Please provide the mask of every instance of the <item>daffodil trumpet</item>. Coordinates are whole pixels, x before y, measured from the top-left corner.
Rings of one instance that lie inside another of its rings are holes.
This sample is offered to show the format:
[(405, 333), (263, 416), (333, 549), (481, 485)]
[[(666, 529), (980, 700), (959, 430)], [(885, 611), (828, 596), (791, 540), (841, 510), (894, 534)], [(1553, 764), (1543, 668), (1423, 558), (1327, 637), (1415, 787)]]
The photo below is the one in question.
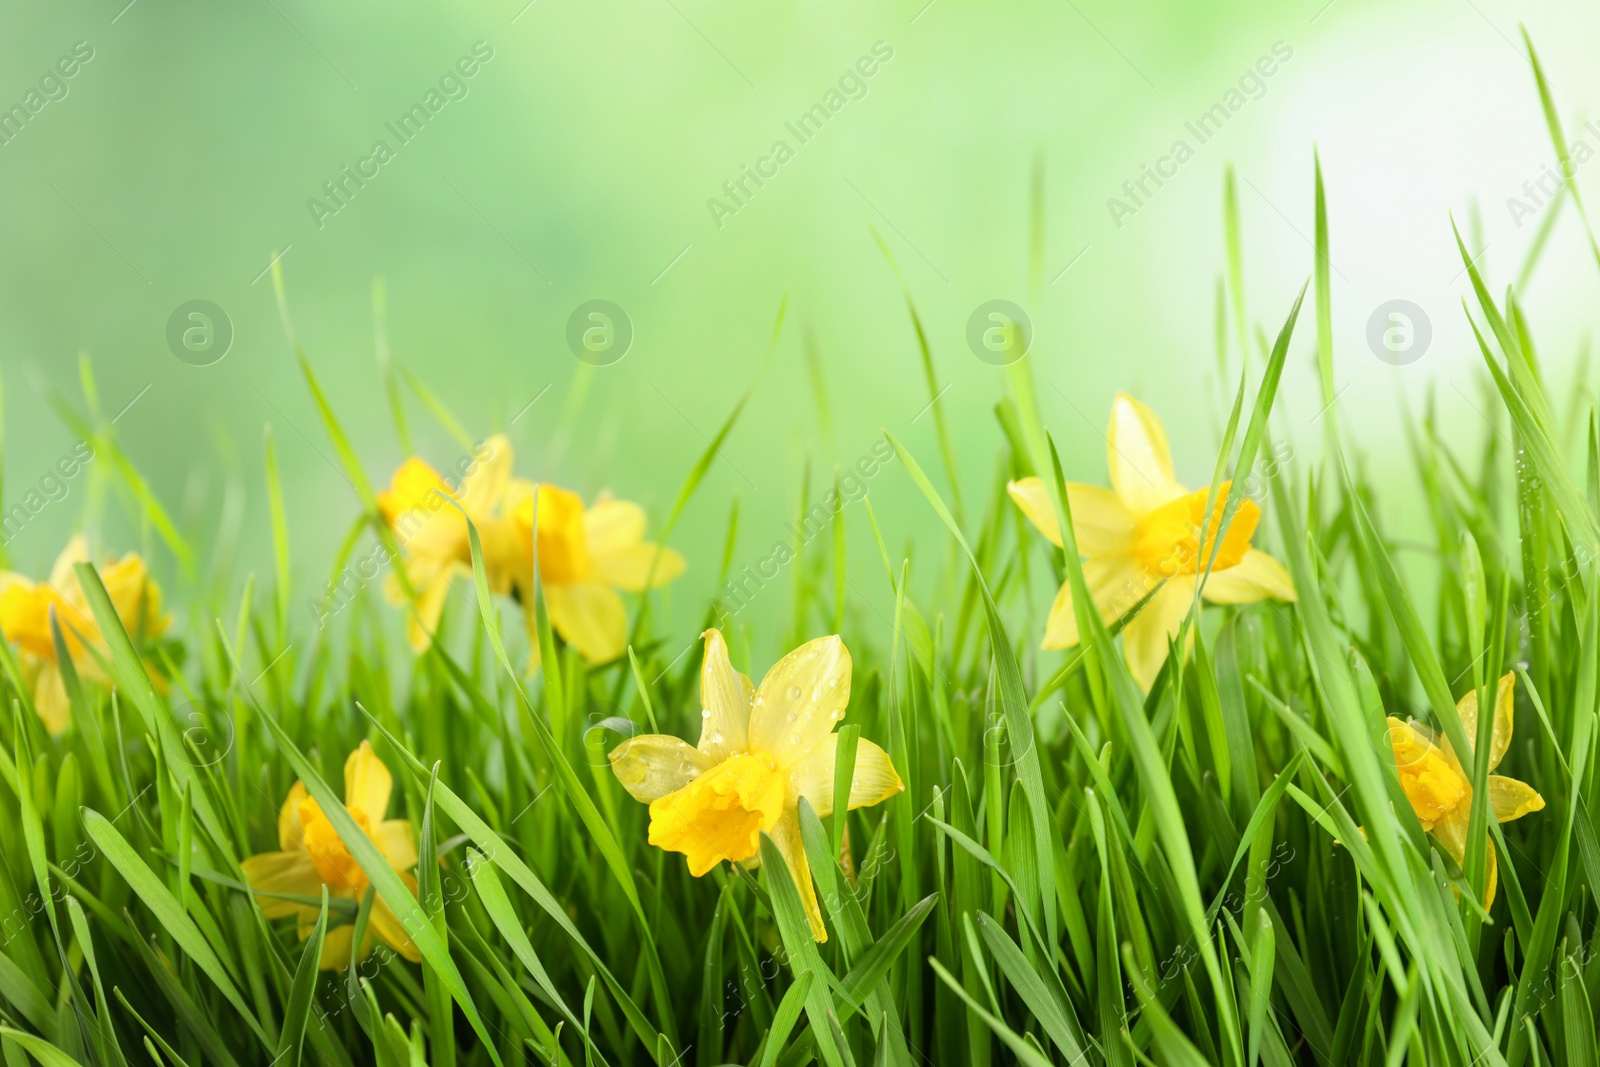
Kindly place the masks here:
[[(776, 663), (757, 687), (732, 667), (724, 639), (717, 629), (704, 632), (705, 647), (701, 678), (702, 728), (697, 746), (662, 734), (636, 736), (617, 746), (609, 756), (616, 778), (635, 799), (650, 805), (649, 844), (685, 855), (690, 873), (698, 878), (723, 862), (759, 865), (761, 834), (769, 835), (793, 876), (816, 942), (828, 937), (801, 838), (798, 804), (803, 797), (820, 817), (834, 812), (837, 735), (832, 730), (845, 714), (850, 695), (851, 657), (839, 636), (829, 636), (806, 643)], [(858, 742), (848, 795), (848, 809), (878, 804), (903, 790), (903, 784), (884, 749), (862, 738)]]
[[(1385, 720), (1400, 784), (1424, 831), (1430, 833), (1460, 867), (1465, 863), (1473, 796), (1470, 772), (1456, 754), (1448, 739), (1439, 739), (1423, 725), (1390, 716)], [(1490, 773), (1487, 779), (1489, 813), (1501, 824), (1543, 809), (1546, 801), (1526, 782)], [(1500, 764), (1512, 739), (1515, 675), (1509, 672), (1498, 681), (1488, 754), (1488, 766), (1491, 771)], [(1478, 736), (1479, 709), (1478, 694), (1474, 688), (1461, 698), (1456, 708), (1466, 737), (1474, 744)], [(1493, 904), (1497, 885), (1497, 859), (1492, 840), (1486, 852), (1485, 910)]]
[[(1148, 691), (1198, 597), (1215, 604), (1246, 604), (1264, 599), (1295, 600), (1293, 582), (1280, 562), (1250, 544), (1261, 516), (1258, 504), (1239, 496), (1229, 515), (1231, 481), (1192, 492), (1176, 480), (1169, 444), (1161, 421), (1139, 401), (1120, 392), (1114, 400), (1107, 437), (1111, 489), (1069, 482), (1067, 499), (1088, 590), (1101, 620), (1110, 626), (1140, 604), (1143, 608), (1122, 626), (1123, 651), (1132, 676)], [(1033, 525), (1055, 546), (1064, 543), (1047, 487), (1038, 477), (1009, 482), (1008, 493)], [(1080, 642), (1070, 583), (1063, 583), (1050, 609), (1041, 648), (1066, 649)]]

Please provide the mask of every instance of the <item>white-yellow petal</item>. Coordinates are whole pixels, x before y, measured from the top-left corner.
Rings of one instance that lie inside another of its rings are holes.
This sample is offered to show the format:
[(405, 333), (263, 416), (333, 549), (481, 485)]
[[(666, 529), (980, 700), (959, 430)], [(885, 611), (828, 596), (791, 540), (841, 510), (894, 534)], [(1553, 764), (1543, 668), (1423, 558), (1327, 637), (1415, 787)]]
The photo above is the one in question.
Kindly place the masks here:
[(391, 866), (400, 871), (407, 871), (417, 866), (418, 860), (415, 831), (408, 819), (392, 819), (378, 823), (372, 833), (373, 840)]
[(1123, 628), (1124, 655), (1133, 678), (1146, 692), (1153, 683), (1168, 655), (1170, 640), (1175, 636), (1193, 604), (1195, 580), (1193, 575), (1175, 575), (1158, 590), (1137, 616)]
[(640, 541), (622, 548), (596, 552), (590, 544), (595, 578), (627, 592), (641, 592), (647, 588), (660, 588), (683, 574), (687, 565), (683, 557), (673, 549), (661, 547), (653, 543)]
[(755, 690), (749, 679), (732, 667), (726, 643), (719, 630), (713, 628), (703, 632), (704, 650), (701, 681), (702, 730), (697, 748), (714, 763), (747, 748), (750, 712)]
[[(1135, 519), (1115, 493), (1100, 487), (1075, 483), (1067, 483), (1068, 504), (1080, 554), (1090, 556), (1126, 551), (1134, 543)], [(1030, 521), (1049, 541), (1059, 547), (1064, 543), (1047, 488), (1041, 478), (1029, 477), (1008, 483), (1008, 493)]]
[[(1489, 756), (1489, 768), (1497, 767), (1510, 747), (1513, 732), (1515, 673), (1508, 672), (1498, 680)], [(1457, 708), (1469, 745), (1476, 744), (1479, 706), (1477, 689), (1471, 689), (1458, 701)], [(1447, 739), (1442, 746), (1455, 758), (1455, 754)], [(1465, 768), (1470, 766), (1469, 760), (1457, 760)]]
[(642, 803), (650, 803), (687, 785), (716, 762), (680, 738), (667, 735), (652, 734), (638, 736), (625, 740), (609, 753), (610, 764), (618, 780), (631, 796)]
[[(875, 743), (863, 738), (858, 741), (847, 806), (852, 809), (877, 804), (903, 791), (904, 786), (887, 753)], [(795, 776), (793, 790), (805, 798), (820, 817), (834, 812), (834, 800), (838, 734), (830, 734), (795, 765), (792, 772)]]
[(267, 893), (320, 899), (323, 884), (309, 853), (302, 849), (293, 851), (264, 853), (245, 859), (240, 866), (248, 884), (258, 892), (255, 899), (268, 919), (304, 914), (312, 909), (301, 904), (262, 894)]
[(842, 640), (835, 635), (808, 641), (775, 664), (759, 685), (750, 715), (749, 744), (751, 750), (770, 754), (784, 764), (797, 760), (828, 735), (843, 716), (849, 700), (851, 680), (851, 657)]
[(382, 822), (387, 809), (392, 788), (392, 777), (387, 767), (373, 752), (369, 742), (364, 741), (348, 756), (344, 769), (346, 807), (364, 814), (373, 827)]
[[(1159, 584), (1159, 580), (1151, 576), (1127, 554), (1114, 554), (1085, 560), (1083, 564), (1085, 580), (1103, 622), (1109, 625), (1128, 612)], [(1051, 606), (1041, 647), (1047, 649), (1069, 648), (1078, 644), (1080, 637), (1073, 607), (1070, 582), (1064, 582)]]
[(1519, 780), (1497, 775), (1488, 775), (1489, 799), (1497, 821), (1503, 823), (1543, 809), (1546, 803), (1541, 795), (1528, 784)]
[(494, 513), (503, 501), (510, 482), (514, 457), (513, 447), (504, 435), (494, 435), (480, 444), (474, 451), (470, 467), (460, 478), (457, 488), (457, 496), (462, 508), (475, 522)]
[(594, 664), (607, 663), (621, 655), (625, 649), (627, 636), (626, 610), (619, 595), (608, 585), (596, 582), (569, 584), (548, 584), (543, 587), (550, 619), (557, 633), (576, 648), (587, 661)]
[(76, 563), (90, 561), (86, 538), (81, 534), (75, 534), (55, 560), (47, 583), (63, 596), (69, 595), (69, 590), (77, 589), (77, 580), (74, 568)]
[(1151, 410), (1127, 394), (1119, 393), (1114, 400), (1107, 435), (1110, 476), (1113, 488), (1124, 505), (1138, 518), (1188, 492), (1175, 479), (1169, 444), (1162, 423)]
[(1213, 570), (1207, 579), (1203, 591), (1204, 600), (1218, 604), (1244, 604), (1266, 599), (1292, 602), (1297, 598), (1291, 577), (1282, 564), (1264, 551), (1251, 548), (1237, 565), (1223, 570)]
[(797, 815), (792, 811), (786, 811), (771, 831), (771, 837), (783, 857), (796, 886), (810, 925), (814, 941), (827, 942), (827, 933), (817, 899), (803, 842)]
[(52, 660), (42, 662), (34, 682), (33, 697), (36, 710), (48, 733), (53, 736), (61, 734), (70, 722), (71, 714), (70, 702), (64, 684), (64, 679), (56, 662)]
[(603, 495), (586, 508), (583, 517), (583, 524), (590, 552), (597, 555), (626, 549), (638, 544), (643, 540), (646, 528), (646, 513), (638, 504)]

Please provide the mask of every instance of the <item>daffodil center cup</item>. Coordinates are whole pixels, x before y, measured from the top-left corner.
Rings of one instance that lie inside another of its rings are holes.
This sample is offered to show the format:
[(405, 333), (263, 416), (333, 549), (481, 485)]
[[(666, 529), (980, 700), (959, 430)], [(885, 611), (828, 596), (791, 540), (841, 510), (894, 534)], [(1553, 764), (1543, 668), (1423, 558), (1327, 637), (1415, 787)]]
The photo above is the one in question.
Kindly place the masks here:
[[(332, 824), (314, 798), (307, 797), (300, 801), (297, 809), (302, 824), (304, 846), (322, 880), (330, 889), (356, 891), (363, 890), (368, 882), (367, 876), (339, 836)], [(373, 829), (366, 813), (355, 809), (345, 808), (348, 813), (370, 838)]]
[(535, 514), (535, 498), (529, 498), (519, 507), (516, 517), (532, 547), (536, 546), (540, 575), (543, 580), (556, 584), (571, 584), (585, 580), (593, 569), (584, 520), (584, 508), (581, 498), (575, 493), (549, 485), (539, 485), (536, 496), (537, 510)]
[(739, 862), (757, 855), (760, 833), (774, 828), (786, 803), (787, 779), (779, 760), (765, 753), (743, 752), (729, 757), (682, 788), (658, 799), (650, 805), (649, 843), (667, 850), (685, 853), (693, 876), (701, 876), (721, 861)]
[[(1148, 572), (1164, 577), (1196, 573), (1209, 564), (1216, 571), (1239, 565), (1250, 546), (1250, 541), (1260, 517), (1259, 506), (1247, 499), (1241, 500), (1219, 546), (1217, 540), (1231, 483), (1225, 481), (1217, 487), (1209, 522), (1205, 530), (1204, 559), (1202, 555), (1201, 534), (1209, 488), (1178, 498), (1144, 515), (1139, 521), (1135, 536), (1134, 553), (1139, 562)], [(1214, 563), (1208, 560), (1214, 549), (1216, 554)]]

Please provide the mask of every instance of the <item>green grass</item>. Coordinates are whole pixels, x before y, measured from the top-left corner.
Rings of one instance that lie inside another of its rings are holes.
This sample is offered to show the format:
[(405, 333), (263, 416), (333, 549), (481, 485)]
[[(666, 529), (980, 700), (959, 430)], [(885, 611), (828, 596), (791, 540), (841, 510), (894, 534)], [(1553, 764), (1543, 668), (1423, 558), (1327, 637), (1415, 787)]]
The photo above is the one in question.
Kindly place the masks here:
[[(954, 450), (935, 402), (936, 456), (889, 444), (950, 536), (916, 549), (921, 598), (872, 503), (844, 513), (791, 564), (792, 634), (751, 634), (716, 596), (739, 539), (735, 501), (725, 544), (691, 546), (696, 568), (674, 589), (727, 629), (737, 667), (759, 678), (748, 651), (840, 630), (855, 662), (847, 731), (885, 746), (908, 788), (885, 804), (820, 819), (805, 809), (801, 827), (831, 936), (813, 943), (795, 884), (769, 840), (759, 872), (725, 866), (700, 879), (646, 841), (647, 813), (614, 780), (604, 753), (634, 731), (697, 736), (699, 659), (653, 598), (632, 603), (630, 654), (593, 668), (541, 627), (543, 670), (525, 677), (520, 614), (490, 605), (481, 562), (447, 609), (440, 640), (416, 658), (398, 641), (399, 620), (370, 583), (320, 629), (289, 611), (293, 556), (270, 434), (265, 453), (274, 546), (271, 588), (179, 605), (185, 640), (152, 647), (123, 631), (92, 567), (78, 573), (107, 639), (110, 689), (66, 673), (74, 725), (58, 740), (43, 732), (13, 649), (0, 643), (0, 780), (0, 1044), (8, 1064), (238, 1063), (882, 1064), (1594, 1064), (1600, 975), (1600, 786), (1593, 767), (1600, 674), (1600, 431), (1594, 410), (1555, 404), (1514, 289), (1499, 295), (1469, 262), (1467, 307), (1501, 411), (1477, 455), (1426, 412), (1406, 427), (1419, 493), (1387, 500), (1369, 483), (1330, 406), (1320, 461), (1273, 449), (1289, 431), (1272, 409), (1302, 305), (1264, 310), (1277, 344), (1254, 344), (1231, 173), (1224, 197), (1227, 272), (1218, 294), (1219, 365), (1240, 375), (1213, 483), (1266, 486), (1266, 520), (1257, 536), (1293, 573), (1299, 602), (1210, 609), (1189, 626), (1194, 648), (1141, 691), (1088, 597), (1052, 440), (1040, 417), (1027, 360), (1007, 369), (996, 409), (997, 477), (988, 487), (957, 486)], [(275, 847), (277, 806), (300, 778), (387, 899), (406, 891), (337, 800), (343, 758), (365, 738), (396, 776), (391, 812), (419, 829), (419, 906), (399, 914), (423, 958), (415, 965), (384, 951), (337, 973), (314, 966), (328, 931), (370, 923), (372, 902), (323, 901), (309, 941), (264, 918), (243, 888), (240, 860)], [(1548, 807), (1501, 829), (1485, 811), (1487, 759), (1471, 760), (1475, 805), (1462, 868), (1425, 834), (1399, 786), (1383, 717), (1415, 715), (1470, 753), (1454, 704), (1510, 670), (1518, 676), (1515, 741), (1499, 772), (1533, 783)], [(122, 498), (188, 572), (196, 556), (112, 437), (84, 364), (85, 412), (57, 405), (107, 458)], [(378, 521), (373, 487), (289, 323), (287, 332), (351, 486), (351, 532), (330, 574), (391, 535)], [(1334, 399), (1335, 344), (1327, 206), (1319, 169), (1309, 201), (1318, 251), (1307, 265), (1321, 395)], [(845, 578), (845, 522), (870, 524), (894, 616), (860, 610)], [(1004, 482), (1032, 473), (1051, 485), (1068, 548), (1057, 552), (1020, 520)], [(390, 361), (380, 332), (382, 371), (401, 440), (409, 440), (404, 387), (460, 442), (471, 438), (421, 383)], [(1045, 604), (1063, 579), (1076, 590), (1081, 648), (1037, 654)], [(746, 402), (742, 399), (689, 473), (658, 531), (668, 541)], [(936, 399), (940, 380), (909, 289), (909, 348)], [(1431, 530), (1425, 550), (1404, 552), (1385, 527), (1398, 514)], [(1498, 852), (1501, 889), (1487, 914), (1480, 906), (1486, 849)], [(1557, 151), (1565, 143), (1551, 93), (1536, 63), (1535, 82)], [(812, 361), (817, 418), (828, 433), (827, 384)], [(139, 652), (173, 676), (153, 684)]]

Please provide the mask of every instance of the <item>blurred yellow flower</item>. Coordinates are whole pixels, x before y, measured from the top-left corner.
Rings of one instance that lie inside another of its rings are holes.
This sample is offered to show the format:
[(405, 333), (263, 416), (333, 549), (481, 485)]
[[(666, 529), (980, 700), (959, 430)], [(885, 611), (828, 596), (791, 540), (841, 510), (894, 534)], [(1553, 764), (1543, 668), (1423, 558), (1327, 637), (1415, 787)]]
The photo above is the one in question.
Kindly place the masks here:
[[(1424, 726), (1391, 716), (1387, 718), (1389, 738), (1402, 788), (1424, 830), (1430, 832), (1460, 866), (1464, 862), (1470, 821), (1472, 790), (1469, 775), (1446, 739), (1441, 746)], [(1490, 809), (1496, 821), (1503, 823), (1544, 808), (1544, 799), (1530, 786), (1522, 781), (1491, 774), (1487, 782)], [(1500, 764), (1512, 738), (1514, 674), (1508, 673), (1499, 679), (1488, 759), (1490, 770)], [(1472, 689), (1456, 705), (1468, 740), (1476, 742), (1478, 726), (1478, 693)], [(1491, 842), (1486, 855), (1485, 908), (1493, 904), (1497, 885), (1497, 859)]]
[[(57, 659), (51, 626), (52, 613), (56, 616), (72, 663), (81, 678), (102, 684), (110, 683), (90, 649), (104, 657), (110, 654), (72, 566), (89, 559), (86, 541), (80, 534), (72, 539), (57, 559), (47, 580), (36, 583), (16, 573), (0, 572), (0, 632), (20, 650), (22, 668), (38, 713), (50, 734), (62, 733), (70, 719), (70, 706)], [(123, 625), (135, 642), (160, 637), (170, 624), (170, 617), (161, 615), (161, 594), (139, 554), (130, 553), (99, 566), (99, 575)]]
[[(369, 887), (369, 878), (345, 845), (328, 818), (301, 781), (296, 781), (278, 814), (279, 850), (246, 858), (241, 867), (267, 919), (295, 916), (300, 939), (311, 936), (321, 908), (270, 894), (319, 899), (324, 885), (332, 898), (360, 901)], [(346, 810), (397, 871), (414, 897), (418, 889), (412, 870), (418, 862), (414, 831), (407, 819), (384, 819), (393, 785), (390, 773), (365, 740), (347, 759), (344, 770)], [(375, 935), (413, 963), (421, 955), (388, 904), (376, 894), (359, 956), (364, 959), (373, 948)], [(320, 969), (339, 969), (350, 962), (353, 925), (348, 923), (328, 928), (319, 963)]]
[[(624, 653), (627, 637), (626, 609), (617, 590), (640, 592), (667, 584), (685, 572), (685, 560), (677, 552), (644, 540), (647, 519), (641, 506), (603, 494), (587, 509), (578, 495), (553, 485), (516, 483), (508, 507), (519, 532), (524, 554), (531, 556), (536, 540), (539, 570), (549, 617), (556, 632), (591, 663), (607, 663)], [(525, 604), (531, 603), (531, 588), (519, 588)], [(532, 575), (531, 557), (520, 574)], [(533, 654), (537, 656), (538, 644), (533, 640)]]
[[(1206, 566), (1199, 543), (1208, 491), (1190, 492), (1176, 480), (1165, 430), (1153, 411), (1122, 392), (1114, 400), (1107, 436), (1111, 489), (1068, 483), (1068, 501), (1087, 584), (1099, 614), (1108, 626), (1155, 590), (1154, 596), (1122, 630), (1125, 657), (1132, 675), (1145, 690), (1151, 686), (1167, 656), (1170, 643), (1192, 607), (1199, 570)], [(1242, 498), (1222, 540), (1202, 593), (1206, 602), (1237, 605), (1267, 598), (1292, 601), (1296, 594), (1290, 577), (1279, 561), (1249, 545), (1261, 513), (1256, 503)], [(1010, 482), (1008, 492), (1030, 521), (1057, 547), (1063, 543), (1047, 488), (1038, 477)], [(1042, 649), (1074, 647), (1079, 639), (1069, 583), (1063, 583), (1050, 609)], [(1210, 557), (1231, 482), (1219, 484), (1206, 531), (1205, 556)]]
[(510, 593), (523, 560), (516, 531), (503, 506), (510, 483), (514, 451), (505, 436), (496, 435), (477, 446), (471, 458), (462, 462), (458, 479), (448, 480), (418, 457), (410, 457), (395, 471), (388, 488), (377, 495), (380, 512), (395, 534), (404, 554), (403, 569), (416, 600), (411, 601), (397, 576), (390, 574), (383, 589), (391, 603), (408, 606), (407, 635), (412, 648), (419, 653), (429, 647), (454, 576), (471, 576), (470, 540), (463, 510), (478, 529), (489, 586), (494, 593)]
[[(720, 631), (706, 630), (701, 686), (703, 724), (698, 747), (668, 735), (643, 735), (625, 741), (609, 754), (616, 777), (635, 799), (650, 804), (649, 844), (685, 854), (691, 874), (699, 878), (721, 862), (759, 862), (759, 834), (769, 833), (793, 874), (816, 941), (828, 939), (802, 843), (797, 807), (803, 796), (821, 817), (833, 812), (836, 738), (832, 728), (844, 716), (850, 693), (851, 658), (837, 635), (814, 640), (793, 651), (770, 670), (758, 688), (733, 669)], [(905, 788), (885, 751), (863, 738), (857, 750), (848, 807), (874, 806)]]

